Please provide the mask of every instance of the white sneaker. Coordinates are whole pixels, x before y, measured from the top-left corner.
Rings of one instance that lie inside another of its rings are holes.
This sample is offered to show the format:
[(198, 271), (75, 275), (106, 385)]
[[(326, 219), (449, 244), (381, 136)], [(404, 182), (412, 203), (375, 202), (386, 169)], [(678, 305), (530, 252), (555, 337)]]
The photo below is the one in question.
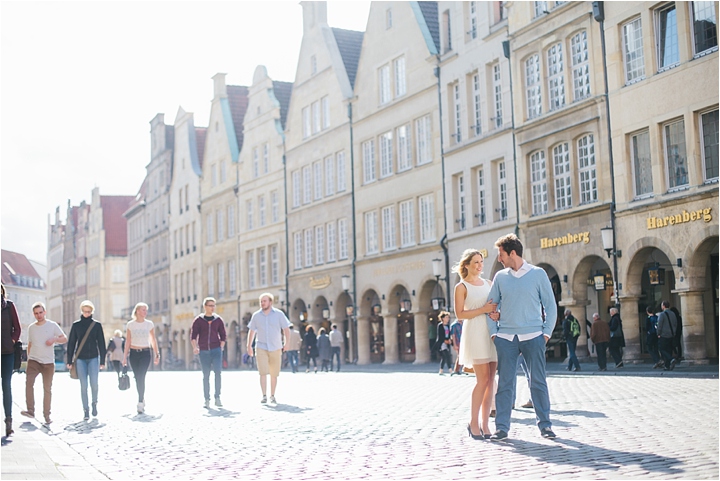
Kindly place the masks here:
[(267, 402), (267, 396), (265, 395), (264, 394), (261, 400), (261, 403), (264, 404), (268, 403)]
[(139, 402), (138, 404), (137, 402), (137, 410), (138, 414), (143, 414), (144, 412), (144, 404), (143, 402)]
[(208, 408), (209, 410), (210, 406), (210, 400), (208, 399), (204, 401), (204, 408)]
[(277, 404), (276, 400), (274, 395), (271, 395), (269, 399), (269, 403), (272, 404)]
[(218, 407), (223, 407), (223, 406), (219, 397), (216, 397), (215, 400), (215, 406)]

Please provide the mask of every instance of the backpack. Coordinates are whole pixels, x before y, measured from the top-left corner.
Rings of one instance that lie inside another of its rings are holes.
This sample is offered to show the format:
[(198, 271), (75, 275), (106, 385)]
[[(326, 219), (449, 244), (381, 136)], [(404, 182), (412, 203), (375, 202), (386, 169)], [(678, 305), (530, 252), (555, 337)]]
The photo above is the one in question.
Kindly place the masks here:
[(573, 317), (570, 322), (570, 330), (571, 334), (574, 338), (579, 336), (581, 331), (580, 326), (580, 325), (577, 319)]

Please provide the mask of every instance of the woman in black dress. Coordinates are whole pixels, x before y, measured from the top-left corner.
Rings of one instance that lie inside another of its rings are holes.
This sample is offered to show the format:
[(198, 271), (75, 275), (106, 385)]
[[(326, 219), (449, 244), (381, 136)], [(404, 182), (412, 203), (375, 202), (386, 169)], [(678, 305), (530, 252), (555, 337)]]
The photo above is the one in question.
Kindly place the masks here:
[(306, 333), (304, 337), (305, 351), (307, 363), (306, 372), (309, 372), (310, 362), (312, 360), (314, 367), (314, 372), (317, 373), (317, 364), (316, 359), (319, 354), (317, 344), (317, 339), (316, 335), (312, 326), (308, 325), (306, 328)]

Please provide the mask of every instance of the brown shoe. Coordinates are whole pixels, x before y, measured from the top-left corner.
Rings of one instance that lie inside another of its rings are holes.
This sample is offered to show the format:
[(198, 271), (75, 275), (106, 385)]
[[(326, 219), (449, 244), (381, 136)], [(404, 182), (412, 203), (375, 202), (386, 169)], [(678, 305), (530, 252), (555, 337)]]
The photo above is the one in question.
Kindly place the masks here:
[(529, 401), (522, 405), (522, 406), (520, 407), (529, 409), (534, 407), (533, 403), (530, 399)]

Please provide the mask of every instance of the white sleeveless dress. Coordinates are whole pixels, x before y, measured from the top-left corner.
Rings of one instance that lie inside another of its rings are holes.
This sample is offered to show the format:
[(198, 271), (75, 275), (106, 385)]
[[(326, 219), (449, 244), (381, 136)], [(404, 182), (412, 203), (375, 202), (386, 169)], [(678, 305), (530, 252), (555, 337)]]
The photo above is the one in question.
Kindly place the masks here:
[[(497, 356), (496, 349), (488, 331), (485, 313), (476, 317), (464, 320), (463, 322), (459, 353), (459, 363), (469, 367), (475, 364), (483, 364), (491, 362), (497, 362)], [(467, 296), (465, 300), (465, 305), (466, 309), (470, 310), (479, 308), (486, 304), (490, 288), (489, 280), (483, 279), (483, 286), (475, 286), (465, 281), (461, 281), (465, 286), (467, 290)]]

